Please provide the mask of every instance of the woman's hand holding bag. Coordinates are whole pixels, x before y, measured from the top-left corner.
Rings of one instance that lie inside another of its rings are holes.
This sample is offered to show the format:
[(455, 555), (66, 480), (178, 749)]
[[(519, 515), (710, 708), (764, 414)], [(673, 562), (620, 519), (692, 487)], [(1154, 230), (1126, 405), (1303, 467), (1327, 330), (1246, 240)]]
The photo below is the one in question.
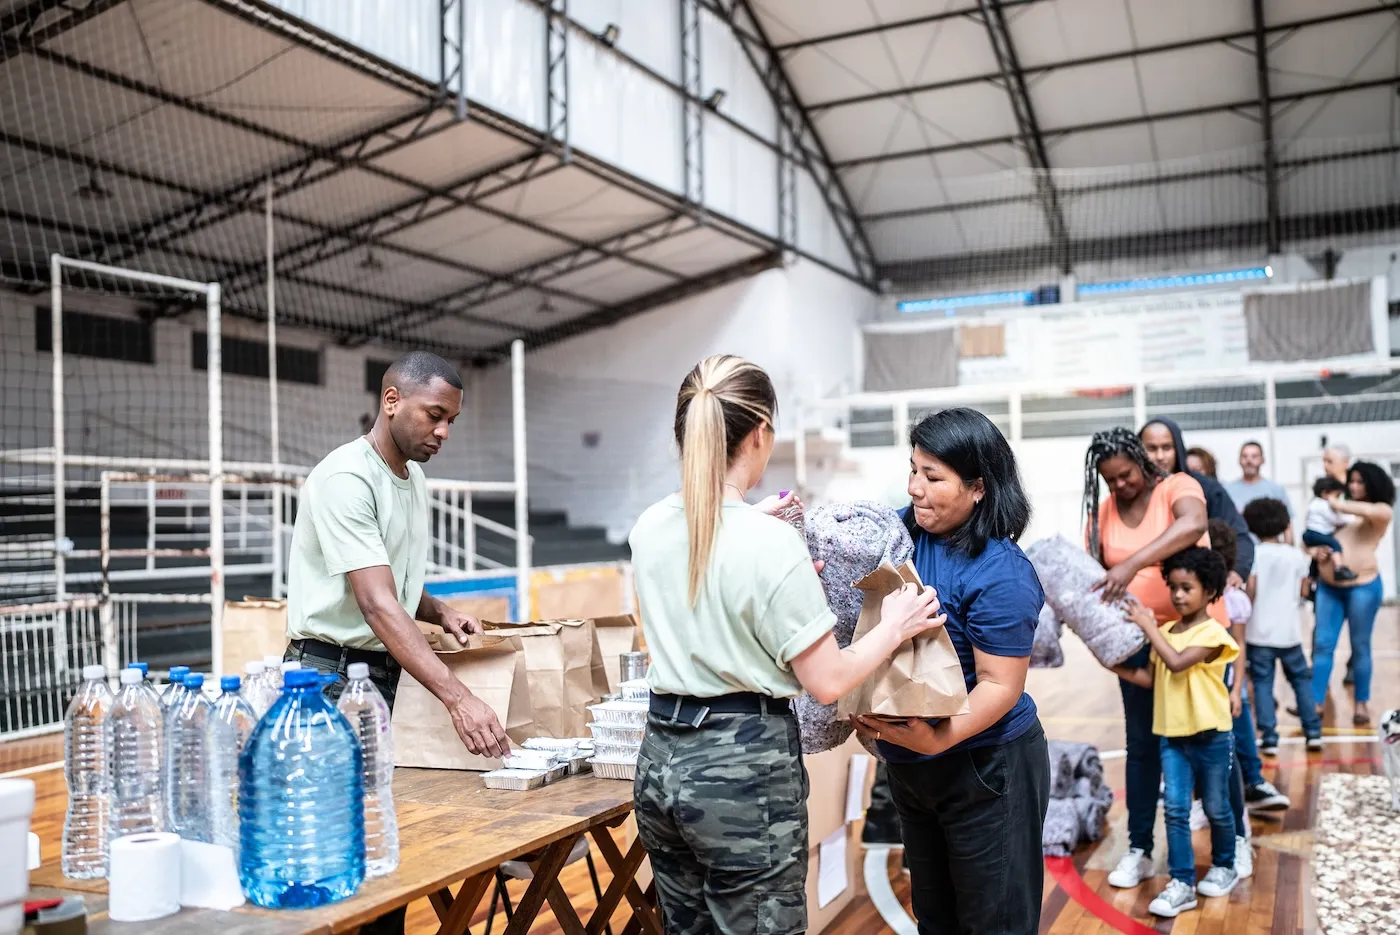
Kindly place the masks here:
[(925, 631), (939, 627), (946, 623), (946, 615), (939, 613), (941, 607), (935, 589), (931, 587), (922, 587), (913, 583), (907, 583), (884, 597), (881, 607), (881, 628), (888, 628), (894, 641), (890, 651)]

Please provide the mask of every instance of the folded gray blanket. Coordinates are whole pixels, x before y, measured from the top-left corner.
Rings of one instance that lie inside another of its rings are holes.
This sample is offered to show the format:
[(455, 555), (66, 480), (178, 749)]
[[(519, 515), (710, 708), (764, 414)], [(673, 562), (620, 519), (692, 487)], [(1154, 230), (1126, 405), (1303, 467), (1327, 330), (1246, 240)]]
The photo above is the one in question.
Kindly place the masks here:
[(1031, 652), (1029, 664), (1031, 668), (1049, 668), (1060, 667), (1065, 663), (1060, 641), (1062, 624), (1051, 606), (1047, 603), (1041, 610)]
[[(872, 501), (855, 501), (818, 506), (807, 513), (804, 524), (809, 551), (813, 559), (826, 562), (820, 576), (829, 606), (837, 618), (833, 631), (837, 644), (843, 648), (850, 644), (860, 613), (863, 594), (853, 585), (887, 561), (897, 567), (912, 558), (913, 547), (908, 532), (896, 511)], [(835, 748), (851, 735), (850, 723), (837, 718), (837, 705), (821, 705), (804, 692), (792, 704), (799, 726), (802, 752), (812, 754)]]
[(1103, 767), (1098, 751), (1093, 745), (1050, 740), (1048, 745), (1051, 770), (1051, 797), (1044, 820), (1042, 837), (1043, 851), (1046, 856), (1067, 856), (1083, 844), (1101, 840), (1104, 833), (1104, 822), (1113, 800), (1113, 791), (1103, 780)]
[(1086, 644), (1104, 666), (1118, 665), (1138, 651), (1146, 643), (1146, 637), (1136, 625), (1126, 620), (1124, 605), (1104, 603), (1090, 587), (1104, 576), (1104, 568), (1082, 549), (1059, 535), (1036, 542), (1025, 551), (1045, 588), (1046, 600), (1060, 620)]

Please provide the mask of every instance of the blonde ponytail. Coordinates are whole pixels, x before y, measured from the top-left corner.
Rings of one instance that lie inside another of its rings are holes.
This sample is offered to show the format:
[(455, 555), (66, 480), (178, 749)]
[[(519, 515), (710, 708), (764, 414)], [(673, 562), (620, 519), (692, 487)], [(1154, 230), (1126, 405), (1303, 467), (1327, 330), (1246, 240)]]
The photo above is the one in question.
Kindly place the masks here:
[(688, 564), (688, 599), (692, 607), (696, 603), (707, 572), (722, 515), (724, 476), (739, 444), (758, 426), (772, 423), (776, 408), (775, 392), (766, 373), (754, 363), (729, 355), (717, 355), (700, 362), (687, 376), (678, 395), (674, 433), (681, 451), (682, 498), (685, 509), (689, 549)]

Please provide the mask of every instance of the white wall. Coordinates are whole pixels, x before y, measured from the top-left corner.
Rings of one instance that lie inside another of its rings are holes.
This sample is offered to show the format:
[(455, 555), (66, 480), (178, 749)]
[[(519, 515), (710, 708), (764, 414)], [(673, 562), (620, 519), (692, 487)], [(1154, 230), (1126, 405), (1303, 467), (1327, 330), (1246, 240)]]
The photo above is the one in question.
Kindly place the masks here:
[[(676, 487), (678, 480), (673, 426), (675, 395), (685, 374), (703, 357), (721, 352), (745, 356), (768, 369), (779, 395), (779, 437), (790, 434), (799, 401), (853, 390), (858, 329), (871, 310), (873, 295), (815, 264), (801, 260), (791, 267), (769, 271), (527, 355), (526, 367), (527, 418), (532, 506), (567, 510), (573, 523), (604, 526), (615, 542), (623, 540), (640, 511)], [(479, 404), (472, 416), (473, 477), (487, 478), (506, 472), (510, 453), (506, 374), (498, 369), (479, 378), (471, 394)], [(587, 447), (585, 434), (598, 432), (597, 447)]]

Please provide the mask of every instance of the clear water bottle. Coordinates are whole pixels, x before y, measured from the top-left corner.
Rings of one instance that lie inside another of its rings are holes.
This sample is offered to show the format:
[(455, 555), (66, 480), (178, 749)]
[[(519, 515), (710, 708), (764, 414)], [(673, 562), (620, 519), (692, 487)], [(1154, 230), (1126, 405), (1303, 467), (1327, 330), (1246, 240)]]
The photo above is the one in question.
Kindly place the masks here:
[(238, 800), (238, 769), (239, 757), (257, 721), (257, 717), (246, 699), (241, 696), (239, 676), (223, 676), (220, 682), (222, 693), (213, 706), (207, 725), (205, 745), (208, 759), (208, 796), (211, 837), (212, 843), (237, 849), (239, 845), (237, 804)]
[(281, 689), (281, 668), (283, 664), (282, 657), (268, 654), (264, 656), (263, 660), (265, 671), (265, 682), (270, 687), (277, 697), (280, 697)]
[(127, 667), (139, 670), (142, 677), (141, 688), (159, 702), (160, 694), (149, 678), (149, 667), (147, 663), (143, 662), (130, 662)]
[(171, 667), (168, 674), (168, 683), (161, 694), (161, 701), (164, 708), (169, 709), (175, 701), (184, 691), (184, 679), (190, 672), (190, 668), (184, 665)]
[(68, 706), (64, 723), (65, 757), (64, 763), (68, 797), (62, 840), (61, 865), (64, 876), (75, 879), (101, 878), (106, 875), (107, 765), (103, 723), (114, 701), (102, 665), (90, 665), (82, 668), (83, 684)]
[(251, 708), (256, 718), (261, 718), (271, 706), (278, 694), (271, 689), (267, 676), (267, 670), (264, 662), (255, 660), (245, 664), (245, 676), (240, 693)]
[(302, 663), (298, 661), (293, 660), (281, 663), (280, 670), (273, 674), (272, 680), (274, 687), (279, 694), (285, 686), (285, 675), (290, 672), (302, 670)]
[(189, 840), (206, 842), (210, 840), (209, 813), (207, 800), (208, 784), (206, 765), (206, 732), (212, 707), (202, 690), (204, 678), (202, 674), (190, 673), (184, 679), (185, 692), (179, 696), (167, 714), (166, 724), (165, 789), (167, 820), (167, 830)]
[(113, 701), (104, 724), (104, 737), (108, 760), (108, 842), (124, 836), (165, 830), (165, 813), (162, 791), (164, 724), (158, 699), (143, 687), (143, 677), (139, 669), (129, 667), (120, 673), (121, 688)]
[(240, 879), (245, 893), (254, 904), (267, 908), (303, 908), (328, 904), (352, 896), (365, 877), (364, 807), (361, 752), (351, 726), (322, 693), (318, 672), (311, 670), (287, 671), (282, 695), (257, 725), (243, 751), (239, 763)]
[(398, 828), (392, 793), (394, 761), (391, 713), (387, 703), (369, 677), (368, 664), (352, 663), (348, 668), (349, 681), (337, 702), (337, 708), (348, 720), (360, 743), (363, 765), (364, 815), (366, 875), (371, 878), (384, 875), (397, 868), (399, 860)]

